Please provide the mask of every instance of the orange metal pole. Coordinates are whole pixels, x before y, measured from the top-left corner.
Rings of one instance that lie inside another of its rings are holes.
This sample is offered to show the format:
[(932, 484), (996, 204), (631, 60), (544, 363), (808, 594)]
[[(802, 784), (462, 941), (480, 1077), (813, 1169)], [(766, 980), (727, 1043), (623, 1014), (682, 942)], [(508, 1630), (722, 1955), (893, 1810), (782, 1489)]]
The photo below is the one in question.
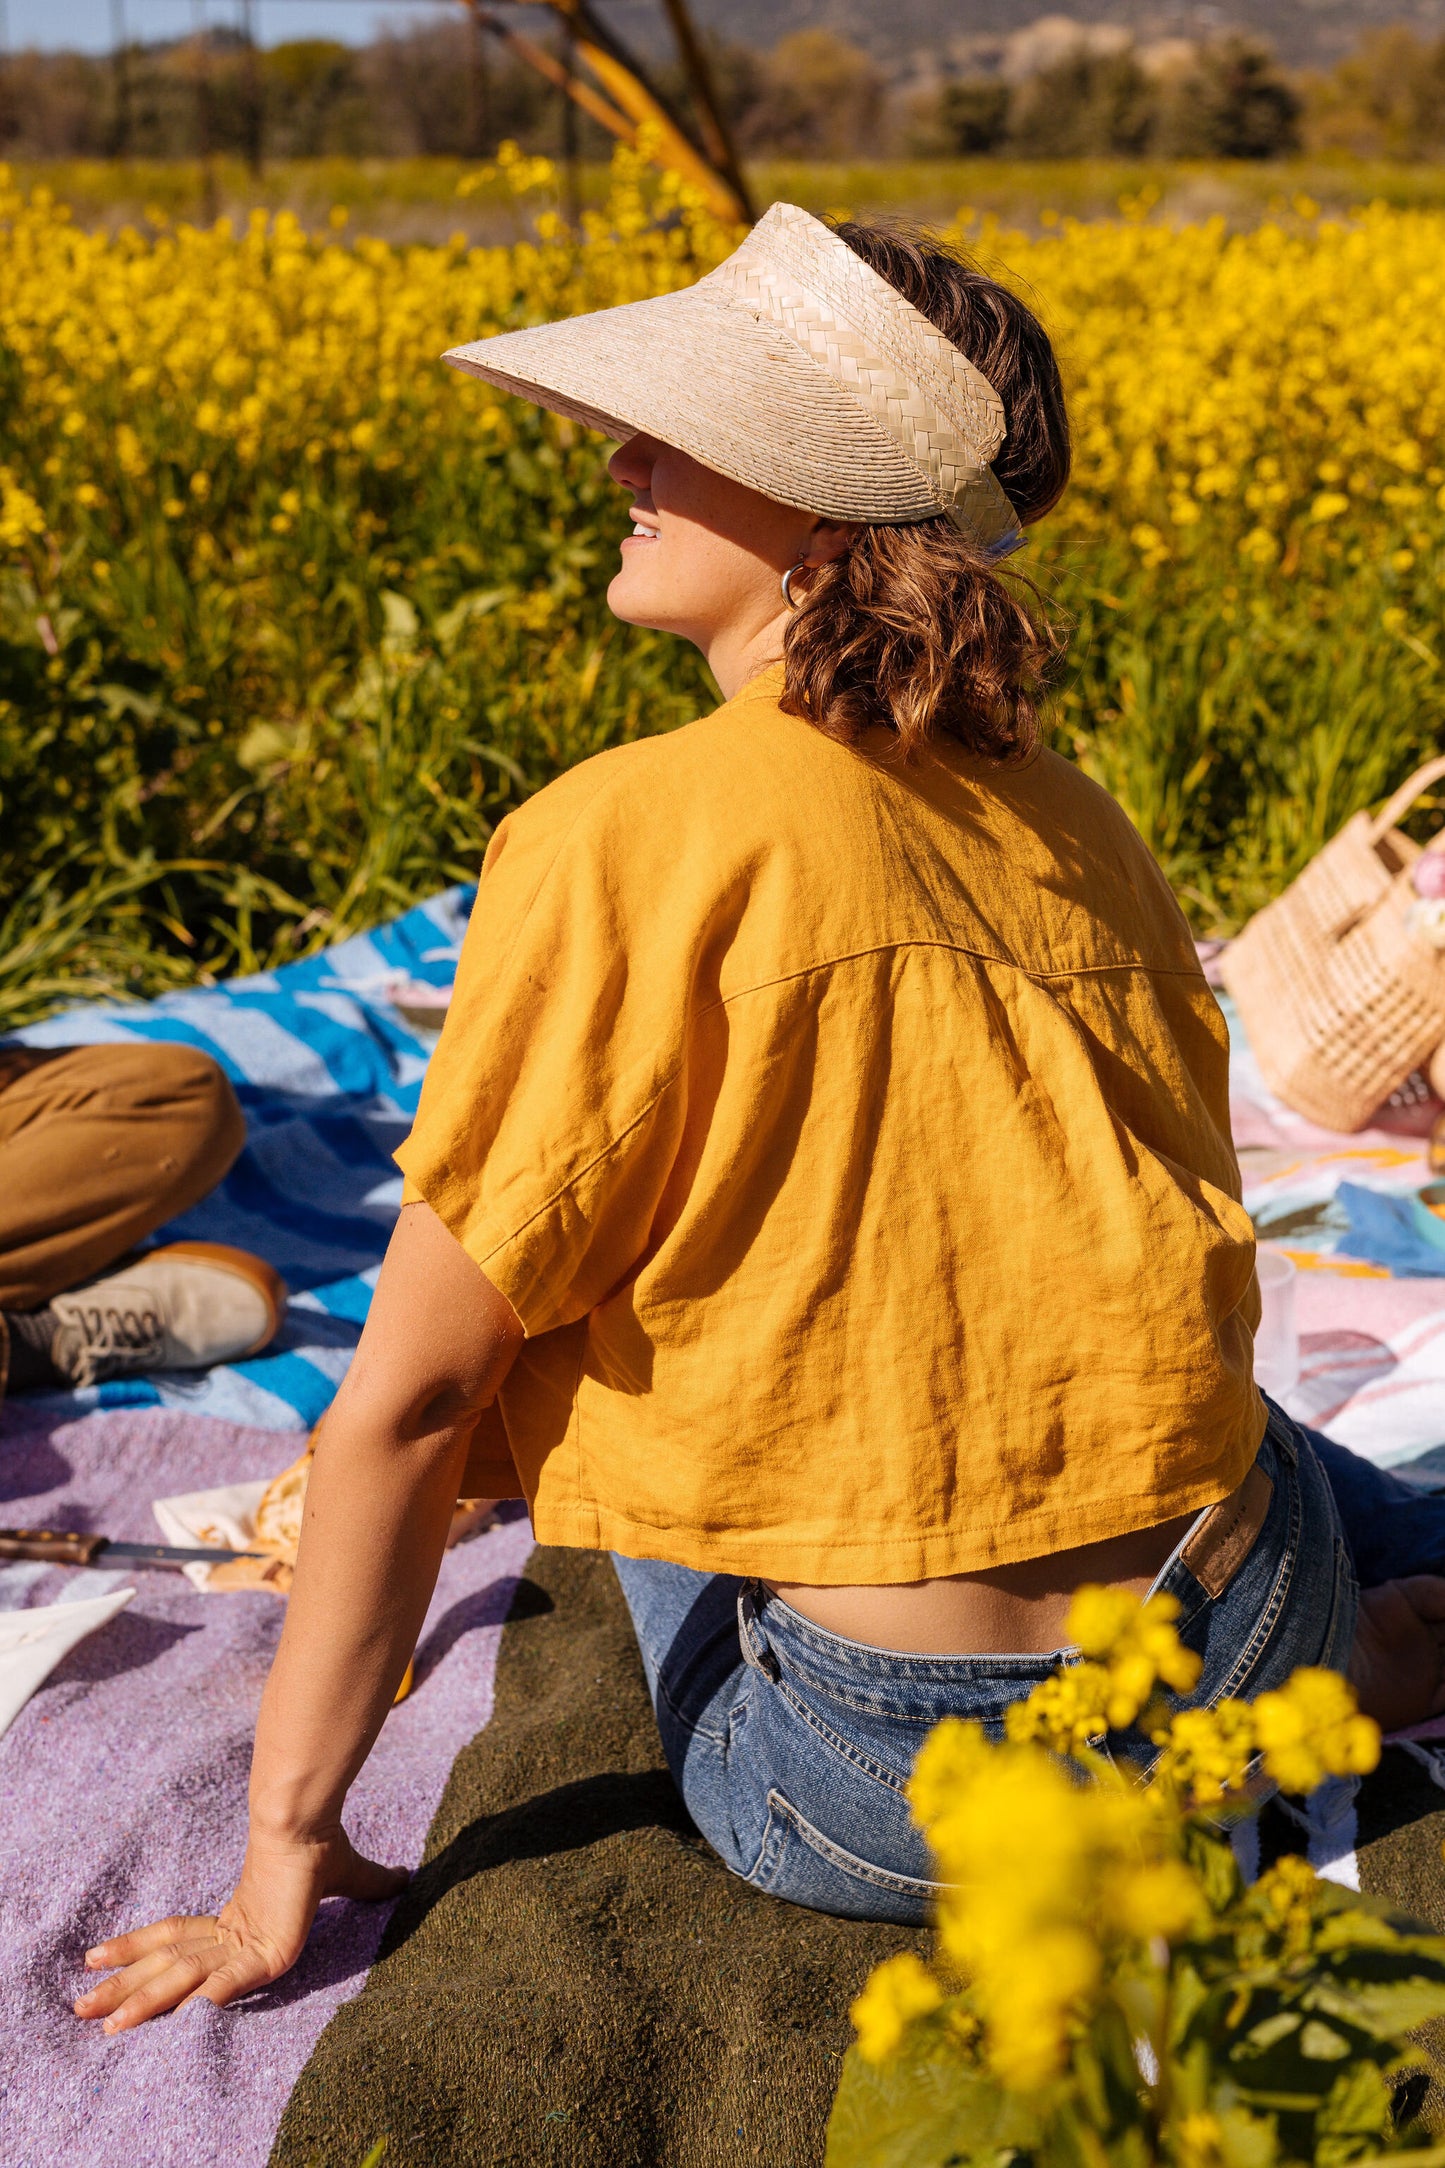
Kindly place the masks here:
[(636, 131), (631, 119), (611, 105), (590, 85), (569, 71), (557, 57), (503, 21), (477, 0), (464, 0), (475, 18), (529, 66), (569, 97), (613, 136), (635, 145)]
[(715, 167), (733, 187), (746, 220), (751, 223), (757, 218), (732, 136), (731, 128), (715, 83), (709, 61), (688, 12), (685, 0), (663, 0), (663, 7), (671, 25), (682, 63), (689, 79), (702, 139)]
[(577, 35), (575, 48), (615, 102), (638, 126), (648, 124), (659, 138), (659, 162), (681, 175), (704, 194), (715, 215), (728, 222), (750, 223), (752, 214), (745, 190), (693, 143), (645, 77), (644, 72), (586, 0), (529, 0), (529, 4), (544, 5), (572, 24)]
[(692, 145), (633, 74), (623, 64), (585, 38), (577, 38), (576, 53), (590, 67), (617, 104), (639, 125), (647, 124), (657, 133), (661, 161), (704, 194), (714, 215), (727, 222), (740, 222), (746, 214), (731, 184)]

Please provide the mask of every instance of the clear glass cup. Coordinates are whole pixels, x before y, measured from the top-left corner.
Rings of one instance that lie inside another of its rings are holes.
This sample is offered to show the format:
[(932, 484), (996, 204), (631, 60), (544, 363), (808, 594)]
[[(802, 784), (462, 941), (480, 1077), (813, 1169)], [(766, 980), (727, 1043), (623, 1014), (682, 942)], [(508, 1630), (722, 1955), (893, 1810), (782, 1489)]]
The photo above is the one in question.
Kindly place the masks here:
[(1256, 1252), (1262, 1312), (1254, 1349), (1254, 1375), (1260, 1389), (1282, 1403), (1296, 1389), (1300, 1378), (1300, 1351), (1296, 1301), (1297, 1267), (1287, 1255), (1264, 1244)]

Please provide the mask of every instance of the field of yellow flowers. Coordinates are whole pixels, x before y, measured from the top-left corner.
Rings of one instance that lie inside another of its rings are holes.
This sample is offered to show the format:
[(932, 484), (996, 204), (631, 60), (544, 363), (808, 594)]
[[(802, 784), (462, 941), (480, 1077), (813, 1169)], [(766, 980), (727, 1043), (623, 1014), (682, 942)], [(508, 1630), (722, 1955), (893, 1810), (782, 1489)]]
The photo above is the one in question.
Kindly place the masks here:
[[(602, 599), (623, 517), (594, 440), (438, 366), (456, 340), (686, 283), (735, 239), (627, 154), (580, 238), (543, 210), (550, 173), (518, 157), (504, 171), (535, 237), (509, 246), (395, 246), (351, 235), (342, 211), (318, 238), (285, 213), (198, 229), (155, 215), (140, 228), (87, 234), (46, 191), (0, 180), (0, 1016), (11, 1020), (103, 984), (143, 989), (284, 958), (471, 873), (499, 813), (569, 763), (626, 735), (668, 727), (711, 699), (701, 663), (657, 637), (613, 626)], [(1235, 923), (1278, 887), (1354, 807), (1379, 795), (1441, 736), (1445, 483), (1445, 212), (1372, 208), (1327, 219), (1300, 201), (1252, 231), (1155, 223), (1137, 202), (1109, 222), (1043, 221), (1029, 237), (962, 214), (956, 235), (1032, 296), (1059, 342), (1072, 390), (1078, 479), (1027, 561), (1076, 624), (1073, 669), (1057, 710), (1057, 740), (1117, 792), (1161, 858), (1202, 932)]]

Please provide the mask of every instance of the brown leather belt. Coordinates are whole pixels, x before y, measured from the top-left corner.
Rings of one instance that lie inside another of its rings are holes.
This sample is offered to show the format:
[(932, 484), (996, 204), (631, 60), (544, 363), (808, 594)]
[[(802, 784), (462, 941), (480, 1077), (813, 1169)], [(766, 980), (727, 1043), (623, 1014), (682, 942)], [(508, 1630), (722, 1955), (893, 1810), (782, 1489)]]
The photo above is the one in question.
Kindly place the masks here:
[(1179, 1557), (1211, 1598), (1220, 1597), (1247, 1559), (1261, 1531), (1273, 1497), (1273, 1482), (1256, 1460), (1233, 1493), (1210, 1509), (1191, 1531), (1180, 1548)]

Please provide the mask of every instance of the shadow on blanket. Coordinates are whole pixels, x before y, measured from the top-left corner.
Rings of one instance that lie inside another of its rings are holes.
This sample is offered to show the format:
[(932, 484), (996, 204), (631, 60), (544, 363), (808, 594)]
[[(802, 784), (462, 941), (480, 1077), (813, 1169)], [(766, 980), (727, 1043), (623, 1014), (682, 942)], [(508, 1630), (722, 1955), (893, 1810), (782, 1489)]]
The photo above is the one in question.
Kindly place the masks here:
[(771, 2168), (816, 2168), (848, 2028), (847, 2006), (874, 1962), (922, 1936), (810, 1913), (758, 1894), (729, 1875), (693, 1830), (665, 1768), (626, 1609), (607, 1557), (546, 1548), (535, 1552), (505, 1628), (492, 1721), (458, 1760), (431, 1831), (425, 1865), (398, 1907), (364, 1991), (332, 2019), (293, 2092), (272, 2154), (273, 2168), (352, 2168), (384, 2132), (388, 2167), (726, 2168), (765, 2160)]
[[(820, 1916), (759, 1895), (729, 1876), (692, 1829), (665, 1769), (625, 1607), (608, 1559), (591, 1553), (538, 1549), (516, 1590), (502, 1644), (494, 1718), (459, 1758), (432, 1828), (425, 1863), (397, 1910), (364, 1991), (331, 2020), (291, 2096), (272, 2155), (272, 2168), (355, 2168), (378, 2137), (388, 2135), (387, 2168), (644, 2168), (816, 2168), (848, 2028), (847, 2006), (873, 1962), (924, 1937)], [(1401, 1910), (1445, 1930), (1445, 1772), (1392, 1748), (1335, 1831), (1336, 1871)], [(1422, 2109), (1433, 2128), (1445, 2127), (1445, 2025), (1426, 2033), (1433, 2078)], [(1272, 1806), (1261, 1823), (1261, 1864), (1307, 1844), (1301, 1827)]]

